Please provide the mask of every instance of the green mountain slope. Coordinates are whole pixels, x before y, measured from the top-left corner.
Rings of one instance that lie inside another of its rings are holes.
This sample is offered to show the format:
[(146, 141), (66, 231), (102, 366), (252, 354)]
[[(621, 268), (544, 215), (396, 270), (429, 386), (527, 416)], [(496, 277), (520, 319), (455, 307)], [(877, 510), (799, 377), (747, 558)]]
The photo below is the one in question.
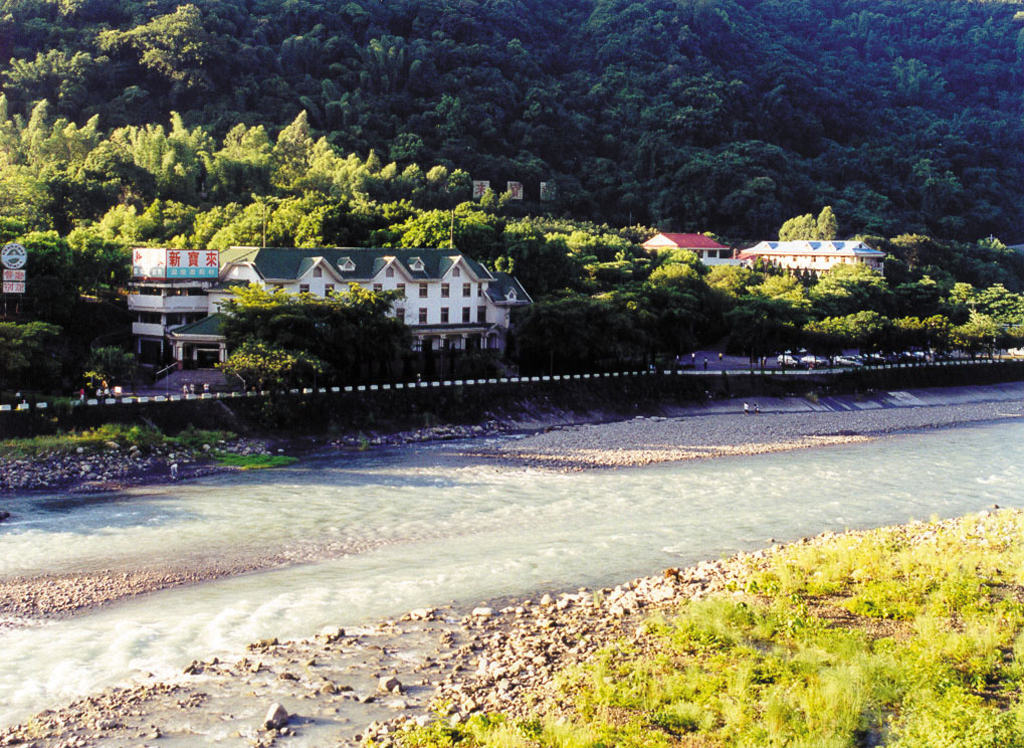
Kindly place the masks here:
[[(220, 0), (187, 4), (106, 0), (2, 0), (0, 9), (0, 80), (7, 103), (0, 116), (0, 178), (36, 195), (4, 198), (0, 210), (25, 216), (27, 203), (59, 229), (100, 217), (120, 201), (168, 198), (208, 207), (269, 189), (266, 173), (240, 165), (229, 175), (183, 164), (173, 191), (146, 166), (113, 158), (105, 136), (122, 126), (167, 125), (173, 110), (190, 133), (201, 125), (215, 151), (235, 125), (264, 126), (271, 141), (303, 111), (314, 138), (324, 135), (340, 154), (376, 152), (384, 162), (444, 164), (503, 191), (507, 180), (524, 183), (524, 212), (551, 212), (614, 224), (643, 223), (681, 230), (711, 230), (737, 238), (771, 237), (786, 218), (829, 204), (844, 218), (843, 229), (891, 236), (910, 231), (960, 240), (994, 235), (1019, 242), (1024, 218), (1023, 3), (895, 0), (562, 0), (363, 0), (346, 4), (314, 0)], [(96, 135), (85, 139), (85, 154), (39, 145), (59, 117), (84, 127), (93, 115)], [(260, 137), (235, 130), (239, 154), (258, 153)], [(557, 200), (538, 204), (541, 180), (556, 184)], [(174, 148), (157, 159), (183, 158)]]

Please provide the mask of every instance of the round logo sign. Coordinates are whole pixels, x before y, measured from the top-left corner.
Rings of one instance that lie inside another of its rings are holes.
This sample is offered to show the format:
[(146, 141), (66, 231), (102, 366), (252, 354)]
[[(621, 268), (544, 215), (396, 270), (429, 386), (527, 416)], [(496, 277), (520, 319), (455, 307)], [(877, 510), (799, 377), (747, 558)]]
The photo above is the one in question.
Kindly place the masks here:
[(14, 242), (4, 245), (0, 253), (0, 260), (5, 268), (12, 269), (20, 269), (27, 263), (27, 252), (24, 246)]

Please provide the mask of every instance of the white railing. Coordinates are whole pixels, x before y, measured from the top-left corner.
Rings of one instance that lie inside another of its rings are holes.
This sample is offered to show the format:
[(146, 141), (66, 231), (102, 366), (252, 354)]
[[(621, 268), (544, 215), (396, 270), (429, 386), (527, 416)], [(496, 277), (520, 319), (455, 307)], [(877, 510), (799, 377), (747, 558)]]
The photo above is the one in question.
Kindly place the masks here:
[[(842, 367), (823, 368), (813, 370), (772, 368), (763, 370), (756, 368), (718, 370), (688, 369), (635, 370), (631, 371), (513, 377), (424, 381), (417, 380), (401, 383), (354, 385), (340, 387), (291, 389), (290, 394), (360, 393), (396, 389), (473, 387), (511, 384), (516, 385), (557, 381), (578, 381), (603, 378), (661, 376), (719, 377), (723, 374), (729, 377), (776, 376), (788, 376), (804, 377), (861, 370)], [(219, 392), (202, 394), (111, 397), (76, 401), (76, 405), (94, 406), (103, 405), (125, 405), (264, 396), (269, 393), (239, 392)], [(956, 365), (977, 365), (996, 362), (1000, 359), (961, 359), (948, 361), (920, 364), (881, 364), (864, 368), (868, 370), (877, 369), (916, 368)], [(31, 410), (31, 403), (0, 405), (0, 412)], [(49, 407), (45, 401), (35, 404), (36, 410)]]

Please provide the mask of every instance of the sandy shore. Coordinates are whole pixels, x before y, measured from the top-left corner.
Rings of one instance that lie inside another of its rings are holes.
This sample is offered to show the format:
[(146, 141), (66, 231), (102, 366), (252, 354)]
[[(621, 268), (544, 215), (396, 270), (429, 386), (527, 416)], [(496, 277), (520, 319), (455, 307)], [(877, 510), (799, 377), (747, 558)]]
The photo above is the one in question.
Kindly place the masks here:
[[(415, 610), (398, 620), (355, 631), (327, 628), (311, 639), (283, 642), (274, 639), (254, 642), (229, 663), (215, 658), (189, 663), (177, 677), (104, 690), (58, 709), (42, 712), (22, 725), (0, 729), (0, 746), (29, 744), (42, 748), (95, 745), (192, 745), (269, 746), (295, 736), (302, 745), (354, 746), (369, 738), (386, 747), (395, 732), (436, 719), (458, 722), (485, 711), (523, 717), (538, 712), (556, 716), (564, 707), (556, 675), (616, 641), (643, 649), (648, 633), (642, 622), (647, 616), (711, 594), (744, 595), (745, 581), (786, 546), (774, 546), (685, 569), (667, 569), (664, 573), (597, 590), (582, 589), (533, 599), (493, 602), (459, 612), (448, 608)], [(905, 543), (934, 544), (940, 527), (959, 529), (962, 519), (913, 523), (892, 529)], [(284, 727), (268, 730), (263, 719), (272, 704), (282, 704), (290, 714)], [(795, 545), (826, 545), (844, 536), (865, 534), (857, 531), (842, 534), (828, 533), (796, 541)], [(1007, 514), (1020, 515), (1021, 509), (981, 514), (981, 526), (1004, 527)], [(977, 543), (988, 543), (979, 532)]]
[[(567, 470), (629, 467), (669, 461), (767, 453), (860, 442), (890, 434), (930, 428), (944, 428), (989, 421), (1024, 417), (1024, 385), (979, 388), (973, 394), (970, 388), (954, 390), (948, 399), (934, 398), (931, 403), (912, 392), (876, 396), (869, 399), (834, 399), (830, 409), (814, 402), (791, 398), (782, 401), (760, 400), (748, 402), (750, 414), (743, 413), (741, 402), (732, 402), (731, 412), (720, 406), (715, 410), (695, 408), (674, 417), (656, 416), (611, 423), (556, 427), (485, 450), (468, 450), (473, 454), (528, 466)], [(762, 412), (754, 414), (755, 404)]]

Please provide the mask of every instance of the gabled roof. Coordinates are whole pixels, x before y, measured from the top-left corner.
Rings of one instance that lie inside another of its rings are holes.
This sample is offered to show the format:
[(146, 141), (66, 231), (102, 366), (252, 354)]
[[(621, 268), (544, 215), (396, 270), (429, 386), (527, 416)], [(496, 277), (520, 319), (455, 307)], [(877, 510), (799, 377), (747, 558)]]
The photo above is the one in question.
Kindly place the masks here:
[(794, 241), (764, 241), (744, 251), (744, 255), (750, 256), (784, 254), (789, 255), (833, 256), (849, 256), (879, 258), (885, 258), (885, 253), (872, 248), (860, 241), (792, 240)]
[[(251, 263), (264, 280), (288, 281), (297, 279), (309, 266), (314, 258), (321, 257), (346, 280), (359, 281), (370, 281), (387, 265), (388, 259), (392, 257), (403, 266), (407, 275), (414, 279), (430, 280), (441, 278), (458, 258), (462, 263), (480, 279), (490, 281), (493, 277), (489, 271), (476, 261), (454, 250), (433, 248), (285, 248), (275, 247), (257, 248), (233, 247), (222, 253), (222, 263)], [(410, 269), (416, 258), (423, 262), (423, 268), (420, 272)], [(340, 268), (347, 260), (351, 260), (355, 270), (344, 271)]]
[(493, 275), (493, 280), (489, 283), (485, 293), (497, 304), (532, 304), (532, 299), (516, 278), (506, 273), (495, 271)]
[(172, 337), (205, 337), (214, 338), (223, 336), (223, 325), (226, 318), (224, 314), (217, 313), (191, 323), (180, 326), (170, 331), (168, 335)]
[(721, 244), (709, 237), (702, 234), (690, 233), (660, 233), (645, 242), (641, 246), (652, 249), (659, 248), (704, 249), (729, 249), (729, 247)]

